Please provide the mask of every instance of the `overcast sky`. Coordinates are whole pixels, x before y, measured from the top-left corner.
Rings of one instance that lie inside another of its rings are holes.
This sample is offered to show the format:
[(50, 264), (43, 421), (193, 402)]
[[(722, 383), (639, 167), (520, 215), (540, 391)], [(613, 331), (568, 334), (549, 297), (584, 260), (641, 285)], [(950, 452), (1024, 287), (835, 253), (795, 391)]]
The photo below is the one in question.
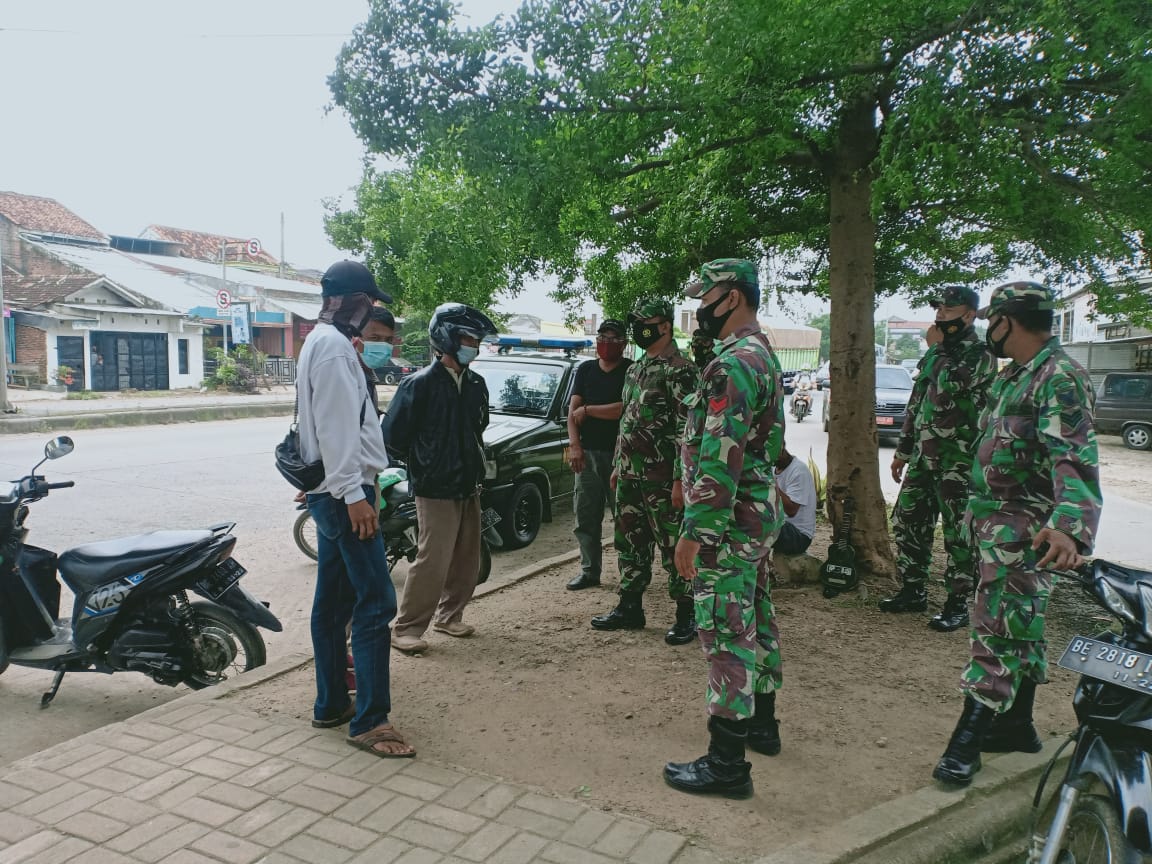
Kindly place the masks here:
[[(179, 4), (153, 0), (3, 0), (0, 7), (0, 189), (54, 198), (107, 233), (136, 235), (153, 223), (260, 240), (273, 255), (280, 257), (280, 215), (285, 214), (285, 259), (295, 266), (321, 268), (344, 255), (329, 244), (323, 229), (323, 199), (345, 196), (360, 180), (363, 151), (342, 112), (324, 113), (330, 98), (326, 83), (342, 44), (368, 12), (366, 0), (327, 0), (323, 4), (278, 0), (204, 0)], [(516, 8), (517, 0), (463, 0), (463, 10), (477, 26)], [(545, 287), (539, 285), (514, 302), (515, 310), (558, 320), (559, 306), (547, 299)], [(821, 303), (787, 300), (788, 311), (799, 320), (820, 309)], [(886, 301), (878, 315), (909, 314), (904, 302)]]

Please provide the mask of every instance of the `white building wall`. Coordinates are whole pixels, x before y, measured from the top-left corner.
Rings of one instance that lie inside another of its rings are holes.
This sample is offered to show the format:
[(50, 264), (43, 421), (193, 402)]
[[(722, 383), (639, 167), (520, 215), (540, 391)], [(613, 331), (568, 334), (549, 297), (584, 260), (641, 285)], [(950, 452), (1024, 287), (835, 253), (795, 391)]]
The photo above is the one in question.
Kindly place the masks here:
[[(119, 312), (106, 312), (92, 313), (92, 317), (99, 319), (99, 324), (84, 322), (57, 322), (46, 327), (48, 375), (50, 379), (59, 365), (57, 342), (57, 336), (82, 336), (84, 340), (84, 379), (86, 389), (91, 389), (92, 374), (91, 363), (91, 332), (96, 331), (155, 333), (166, 333), (168, 337), (168, 355), (169, 389), (200, 388), (203, 382), (204, 357), (202, 328), (190, 325), (179, 317), (148, 315), (146, 310), (142, 310), (143, 314), (130, 314)], [(178, 360), (178, 339), (187, 339), (189, 343), (188, 374), (180, 374)]]

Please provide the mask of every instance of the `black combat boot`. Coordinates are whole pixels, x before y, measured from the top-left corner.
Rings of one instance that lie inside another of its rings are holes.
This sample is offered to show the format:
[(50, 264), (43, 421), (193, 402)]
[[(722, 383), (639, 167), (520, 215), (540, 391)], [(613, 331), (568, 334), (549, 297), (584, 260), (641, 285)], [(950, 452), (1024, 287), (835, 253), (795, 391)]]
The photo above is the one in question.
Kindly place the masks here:
[(992, 709), (967, 695), (963, 711), (946, 749), (933, 772), (933, 778), (946, 784), (964, 787), (970, 784), (973, 777), (981, 767), (980, 751), (984, 738), (997, 713)]
[(781, 742), (778, 722), (775, 716), (776, 693), (755, 693), (755, 713), (749, 724), (747, 743), (748, 748), (763, 755), (774, 756), (781, 752)]
[(966, 596), (951, 593), (946, 600), (940, 612), (929, 621), (929, 627), (939, 632), (951, 632), (969, 625), (969, 615)]
[(567, 590), (576, 591), (592, 587), (598, 587), (601, 583), (599, 577), (595, 577), (585, 572), (582, 572), (566, 584)]
[(697, 632), (693, 600), (688, 599), (677, 602), (675, 623), (667, 632), (665, 638), (666, 643), (670, 645), (681, 645), (689, 643), (696, 638)]
[(921, 585), (914, 585), (904, 584), (898, 593), (891, 597), (880, 601), (878, 605), (880, 611), (893, 613), (910, 612), (922, 612), (927, 610), (928, 606), (926, 589)]
[(611, 631), (625, 629), (644, 629), (646, 620), (642, 607), (642, 594), (638, 592), (620, 592), (618, 606), (607, 614), (594, 617), (591, 621), (591, 625), (594, 629)]
[(982, 752), (998, 753), (1003, 752), (1015, 752), (1036, 753), (1042, 751), (1043, 745), (1036, 731), (1033, 721), (1033, 707), (1036, 685), (1034, 680), (1026, 677), (1022, 680), (1011, 708), (1003, 714), (997, 714), (984, 740), (981, 748)]
[(711, 716), (708, 725), (711, 737), (708, 754), (689, 763), (668, 763), (664, 770), (664, 778), (669, 785), (681, 791), (699, 794), (713, 794), (730, 798), (743, 799), (753, 796), (753, 787), (750, 774), (751, 764), (744, 759), (749, 720), (734, 721)]

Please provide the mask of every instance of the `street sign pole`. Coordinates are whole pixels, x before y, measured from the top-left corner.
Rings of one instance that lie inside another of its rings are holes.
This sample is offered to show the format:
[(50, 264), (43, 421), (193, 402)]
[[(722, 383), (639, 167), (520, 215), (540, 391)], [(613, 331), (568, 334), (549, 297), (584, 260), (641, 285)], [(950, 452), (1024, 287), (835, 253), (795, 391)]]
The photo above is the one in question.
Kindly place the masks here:
[[(229, 322), (227, 309), (225, 311), (224, 319), (221, 328), (222, 326), (223, 348), (226, 356), (228, 352), (228, 334)], [(222, 272), (222, 281), (227, 284), (226, 255), (226, 243), (222, 243), (220, 249)]]
[(8, 376), (7, 365), (7, 323), (4, 317), (4, 301), (2, 252), (0, 252), (0, 413), (14, 413), (15, 410), (9, 401), (7, 383)]

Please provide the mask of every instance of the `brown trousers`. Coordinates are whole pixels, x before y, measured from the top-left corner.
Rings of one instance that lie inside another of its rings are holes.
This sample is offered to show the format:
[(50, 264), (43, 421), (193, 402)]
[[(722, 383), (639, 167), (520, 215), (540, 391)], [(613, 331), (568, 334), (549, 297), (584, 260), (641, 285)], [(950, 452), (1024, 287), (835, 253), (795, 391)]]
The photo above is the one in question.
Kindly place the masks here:
[(422, 637), (434, 618), (440, 624), (459, 622), (475, 588), (479, 574), (481, 533), (480, 528), (481, 509), (479, 495), (467, 499), (449, 500), (415, 497), (419, 530), (418, 554), (409, 568), (397, 617), (393, 625), (393, 632), (399, 636)]

